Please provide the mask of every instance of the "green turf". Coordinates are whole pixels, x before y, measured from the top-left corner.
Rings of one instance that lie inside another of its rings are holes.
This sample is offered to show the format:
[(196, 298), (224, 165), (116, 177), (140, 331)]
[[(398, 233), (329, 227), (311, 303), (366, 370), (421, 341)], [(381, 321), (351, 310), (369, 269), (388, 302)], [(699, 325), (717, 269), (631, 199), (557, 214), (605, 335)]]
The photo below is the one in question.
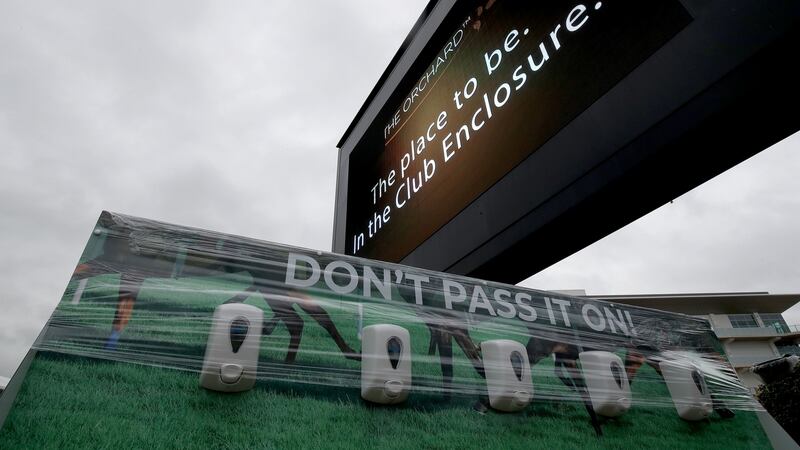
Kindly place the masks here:
[(370, 407), (358, 400), (358, 391), (346, 389), (308, 389), (281, 384), (260, 383), (253, 391), (231, 395), (214, 393), (198, 388), (196, 374), (121, 363), (91, 361), (41, 353), (34, 362), (10, 417), (0, 434), (0, 442), (4, 448), (120, 448), (170, 447), (175, 448), (439, 448), (576, 448), (769, 448), (753, 413), (741, 413), (733, 420), (713, 419), (707, 423), (689, 424), (679, 419), (672, 410), (657, 408), (634, 408), (621, 419), (605, 422), (603, 438), (594, 437), (583, 408), (573, 403), (537, 403), (522, 414), (490, 413), (484, 416), (471, 411), (465, 398), (440, 406), (390, 408)]
[[(733, 420), (723, 420), (715, 415), (707, 422), (687, 423), (678, 418), (673, 407), (634, 406), (624, 417), (604, 422), (604, 437), (596, 438), (581, 403), (550, 401), (551, 396), (569, 397), (569, 393), (553, 375), (552, 359), (535, 365), (534, 378), (537, 400), (521, 414), (478, 414), (470, 408), (475, 395), (456, 395), (446, 402), (437, 394), (414, 393), (406, 405), (394, 408), (364, 405), (355, 386), (360, 363), (345, 360), (324, 330), (306, 316), (306, 327), (296, 367), (310, 368), (311, 374), (291, 373), (297, 378), (309, 381), (337, 382), (333, 373), (345, 374), (341, 387), (282, 382), (280, 370), (261, 372), (262, 378), (254, 390), (239, 394), (220, 394), (199, 388), (197, 374), (210, 324), (205, 318), (236, 289), (244, 288), (249, 281), (235, 276), (174, 281), (156, 280), (147, 283), (139, 297), (134, 315), (117, 352), (123, 354), (139, 348), (143, 340), (184, 355), (183, 371), (41, 351), (32, 364), (13, 409), (0, 435), (1, 448), (249, 448), (565, 448), (770, 448), (754, 413), (739, 412)], [(56, 323), (97, 331), (98, 346), (110, 327), (116, 298), (116, 278), (99, 276), (91, 281), (79, 305), (70, 305), (70, 288), (53, 318)], [(415, 382), (435, 384), (441, 377), (437, 358), (427, 357), (428, 331), (409, 309), (367, 304), (364, 325), (387, 320), (387, 313), (411, 330)], [(355, 305), (329, 298), (328, 310), (347, 341), (357, 348)], [(262, 338), (261, 364), (266, 368), (286, 369), (280, 364), (289, 340), (282, 325), (270, 336)], [(664, 385), (650, 367), (645, 367), (633, 385), (634, 399), (655, 401), (669, 397)], [(463, 355), (456, 349), (456, 381), (467, 386), (479, 386), (481, 382)], [(476, 341), (492, 337), (492, 332), (479, 324), (472, 329)], [(247, 302), (264, 308), (267, 318), (271, 313), (260, 299), (253, 297)], [(64, 338), (59, 344), (74, 350), (80, 344)]]

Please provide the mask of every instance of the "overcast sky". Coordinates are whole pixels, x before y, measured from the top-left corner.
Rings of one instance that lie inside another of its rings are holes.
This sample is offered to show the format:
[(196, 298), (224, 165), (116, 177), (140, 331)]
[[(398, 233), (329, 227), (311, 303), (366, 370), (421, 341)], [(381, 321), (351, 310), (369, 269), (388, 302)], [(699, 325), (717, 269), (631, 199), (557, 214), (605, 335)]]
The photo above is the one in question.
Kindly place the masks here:
[[(335, 145), (428, 0), (315, 2), (217, 1), (3, 1), (0, 22), (0, 246), (0, 376), (10, 376), (57, 303), (101, 209), (312, 248), (330, 250), (337, 151)], [(796, 263), (800, 240), (800, 136), (795, 136), (525, 282), (529, 286), (551, 289), (582, 288), (593, 294), (760, 290), (800, 293), (800, 266)], [(789, 323), (800, 323), (800, 312), (792, 315)]]

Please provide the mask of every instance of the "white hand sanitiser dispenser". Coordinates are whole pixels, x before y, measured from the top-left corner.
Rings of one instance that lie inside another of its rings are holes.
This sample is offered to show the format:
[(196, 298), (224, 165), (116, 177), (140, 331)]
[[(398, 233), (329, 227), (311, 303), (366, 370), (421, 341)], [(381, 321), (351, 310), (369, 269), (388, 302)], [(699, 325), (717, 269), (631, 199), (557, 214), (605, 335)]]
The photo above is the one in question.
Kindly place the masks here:
[(602, 351), (588, 351), (579, 353), (579, 358), (583, 375), (594, 411), (599, 415), (606, 417), (617, 417), (626, 412), (631, 407), (631, 392), (629, 382), (621, 358), (613, 353)]
[(522, 344), (511, 340), (491, 340), (481, 343), (481, 350), (485, 372), (490, 406), (497, 410), (507, 412), (515, 412), (523, 409), (532, 401), (533, 389), (530, 366), (526, 350)]
[(222, 392), (239, 392), (251, 389), (254, 385), (256, 379), (260, 342), (263, 323), (263, 311), (255, 306), (238, 303), (220, 305), (214, 312), (212, 326), (208, 339), (200, 380), (201, 387)]
[(411, 349), (409, 332), (404, 328), (394, 325), (382, 324), (364, 327), (362, 331), (361, 394), (363, 399), (371, 402), (383, 404), (395, 404), (405, 401), (411, 387), (412, 378), (411, 373)]
[(659, 366), (679, 416), (687, 421), (697, 421), (705, 419), (711, 414), (713, 407), (711, 396), (703, 375), (699, 368), (693, 364), (688, 362), (671, 361), (663, 360)]

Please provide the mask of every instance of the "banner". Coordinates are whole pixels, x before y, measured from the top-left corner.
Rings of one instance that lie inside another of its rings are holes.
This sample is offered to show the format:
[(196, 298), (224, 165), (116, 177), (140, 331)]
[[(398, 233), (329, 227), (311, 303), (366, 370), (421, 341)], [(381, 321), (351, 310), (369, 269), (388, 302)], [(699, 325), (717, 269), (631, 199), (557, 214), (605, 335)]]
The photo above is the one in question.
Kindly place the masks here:
[[(436, 403), (461, 398), (473, 399), (476, 407), (518, 412), (534, 401), (582, 403), (600, 433), (599, 415), (613, 416), (633, 407), (677, 408), (682, 418), (692, 417), (681, 410), (675, 381), (685, 374), (706, 398), (703, 415), (734, 416), (734, 411), (759, 409), (723, 355), (721, 346), (706, 320), (683, 315), (524, 288), (341, 255), (303, 249), (104, 212), (97, 223), (65, 296), (34, 348), (40, 351), (199, 373), (202, 386), (223, 391), (258, 389), (261, 383), (359, 389), (365, 400), (391, 404), (421, 395)], [(619, 387), (596, 387), (607, 371)], [(376, 353), (384, 352), (393, 369), (380, 369)], [(597, 399), (616, 390), (626, 393), (610, 403)], [(403, 369), (408, 373), (383, 379), (381, 374)], [(379, 337), (393, 335), (381, 351)]]

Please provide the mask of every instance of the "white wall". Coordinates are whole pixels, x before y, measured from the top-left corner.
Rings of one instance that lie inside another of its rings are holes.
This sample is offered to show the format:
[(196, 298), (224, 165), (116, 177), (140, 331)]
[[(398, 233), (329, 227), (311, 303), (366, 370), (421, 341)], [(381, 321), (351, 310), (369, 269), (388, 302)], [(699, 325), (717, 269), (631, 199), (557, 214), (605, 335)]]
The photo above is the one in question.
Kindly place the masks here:
[(740, 361), (745, 358), (751, 363), (758, 363), (779, 356), (773, 344), (766, 340), (755, 340), (751, 341), (736, 341), (725, 344), (726, 351), (731, 359)]
[(715, 329), (720, 328), (733, 328), (727, 315), (723, 314), (709, 314), (708, 318), (712, 323), (712, 324)]

